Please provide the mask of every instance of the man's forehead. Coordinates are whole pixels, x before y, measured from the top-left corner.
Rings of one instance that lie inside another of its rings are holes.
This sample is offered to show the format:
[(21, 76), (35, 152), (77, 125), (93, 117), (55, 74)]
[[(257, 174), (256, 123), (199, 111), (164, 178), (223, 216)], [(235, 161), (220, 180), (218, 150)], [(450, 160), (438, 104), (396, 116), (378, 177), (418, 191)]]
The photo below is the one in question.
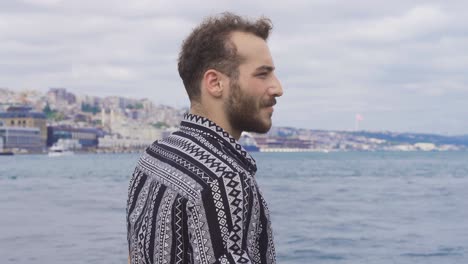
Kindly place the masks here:
[(231, 33), (230, 38), (230, 39), (236, 46), (238, 50), (242, 50), (246, 51), (258, 48), (268, 48), (267, 44), (265, 40), (251, 33), (235, 31), (235, 32)]
[(272, 58), (266, 41), (259, 37), (251, 33), (241, 32), (232, 32), (230, 38), (230, 39), (235, 46), (237, 51), (238, 56), (242, 57), (245, 62), (255, 62), (261, 66), (266, 66), (273, 67)]

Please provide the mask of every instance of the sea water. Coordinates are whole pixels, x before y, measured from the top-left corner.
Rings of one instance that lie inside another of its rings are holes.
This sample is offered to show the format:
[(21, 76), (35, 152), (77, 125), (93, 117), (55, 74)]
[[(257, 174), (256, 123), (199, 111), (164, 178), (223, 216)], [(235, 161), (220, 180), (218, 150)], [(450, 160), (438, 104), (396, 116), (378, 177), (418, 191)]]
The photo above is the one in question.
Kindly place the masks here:
[[(419, 263), (468, 263), (468, 152), (344, 152), (340, 153), (253, 153), (258, 165), (257, 180), (271, 212), (276, 245), (278, 263), (404, 263), (412, 264)], [(0, 263), (127, 263), (127, 246), (125, 216), (128, 182), (138, 158), (138, 154), (79, 154), (54, 158), (44, 155), (24, 155), (0, 157)]]

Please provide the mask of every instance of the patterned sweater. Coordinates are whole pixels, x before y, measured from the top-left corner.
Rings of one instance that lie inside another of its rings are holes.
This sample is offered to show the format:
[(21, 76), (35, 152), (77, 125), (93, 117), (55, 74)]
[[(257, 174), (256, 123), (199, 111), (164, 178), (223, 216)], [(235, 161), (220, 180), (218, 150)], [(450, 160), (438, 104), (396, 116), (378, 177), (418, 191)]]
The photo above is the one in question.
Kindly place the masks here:
[(142, 263), (276, 263), (275, 253), (268, 209), (254, 177), (257, 168), (254, 159), (224, 130), (209, 119), (186, 113), (178, 131), (166, 138), (151, 144), (141, 156), (130, 181), (127, 208), (127, 227), (130, 259), (132, 264)]

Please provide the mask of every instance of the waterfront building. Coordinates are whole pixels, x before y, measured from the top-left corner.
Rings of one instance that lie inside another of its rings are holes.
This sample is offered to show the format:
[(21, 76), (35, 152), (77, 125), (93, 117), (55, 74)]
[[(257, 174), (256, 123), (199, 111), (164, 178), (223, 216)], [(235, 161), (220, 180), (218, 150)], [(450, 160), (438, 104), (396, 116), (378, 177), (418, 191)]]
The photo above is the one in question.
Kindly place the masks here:
[(415, 143), (414, 145), (418, 150), (427, 151), (432, 151), (436, 150), (436, 145), (432, 143), (424, 142), (418, 142), (420, 143)]
[(46, 115), (44, 113), (32, 111), (32, 107), (26, 106), (9, 106), (6, 112), (0, 112), (0, 121), (2, 121), (4, 126), (9, 127), (37, 128), (39, 129), (40, 133), (39, 132), (41, 143), (45, 148), (47, 137)]
[(95, 128), (77, 128), (69, 126), (65, 126), (49, 126), (47, 129), (48, 133), (47, 146), (51, 146), (55, 143), (60, 139), (74, 139), (78, 140), (79, 144), (81, 144), (83, 148), (94, 148), (98, 146), (98, 137), (104, 136), (104, 132), (102, 130)]
[(309, 149), (313, 146), (313, 142), (310, 140), (301, 139), (296, 137), (292, 137), (270, 136), (264, 135), (254, 134), (254, 138), (258, 147), (263, 148), (272, 148), (276, 149), (280, 148), (301, 149)]
[(18, 127), (8, 126), (0, 126), (0, 139), (3, 143), (3, 149), (7, 151), (20, 152), (29, 152), (36, 153), (43, 152), (46, 146), (42, 143), (41, 132), (39, 128)]
[(240, 139), (238, 141), (244, 148), (246, 151), (253, 152), (259, 151), (260, 149), (257, 144), (257, 143), (251, 133), (247, 132), (242, 132)]
[(143, 149), (153, 142), (153, 141), (145, 139), (135, 138), (126, 138), (116, 135), (107, 135), (99, 139), (99, 146), (98, 144), (99, 149), (121, 150), (128, 149)]

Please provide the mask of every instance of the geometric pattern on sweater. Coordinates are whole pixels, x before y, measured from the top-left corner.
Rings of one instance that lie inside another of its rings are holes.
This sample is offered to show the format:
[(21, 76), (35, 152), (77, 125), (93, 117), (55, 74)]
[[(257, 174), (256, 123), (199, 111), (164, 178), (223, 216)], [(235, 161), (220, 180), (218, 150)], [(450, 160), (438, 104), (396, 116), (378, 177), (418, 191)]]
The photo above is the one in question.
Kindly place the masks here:
[[(198, 134), (202, 132), (201, 131), (191, 128), (192, 131), (188, 131), (189, 129), (184, 130), (187, 132), (209, 148), (215, 153), (221, 156), (225, 159), (230, 163), (234, 165), (234, 170), (242, 172), (239, 174), (244, 175), (249, 175), (249, 171), (247, 171), (240, 166), (239, 166), (228, 156), (221, 152), (215, 147), (205, 139)], [(244, 184), (244, 198), (243, 202), (245, 208), (249, 208), (249, 201), (250, 185), (249, 183), (251, 179), (253, 179), (254, 172), (252, 173), (252, 177), (247, 177), (243, 180), (247, 182), (247, 184)], [(248, 211), (249, 210), (244, 210), (243, 212), (244, 214), (243, 219), (246, 219)], [(245, 229), (247, 228), (246, 223), (248, 222), (244, 222), (244, 224), (243, 228)]]
[(127, 236), (131, 263), (176, 263), (180, 264), (195, 263), (277, 263), (268, 208), (254, 177), (257, 168), (254, 160), (233, 137), (209, 119), (187, 113), (181, 123), (179, 130), (169, 136), (150, 145), (140, 157), (129, 183), (127, 206)]

